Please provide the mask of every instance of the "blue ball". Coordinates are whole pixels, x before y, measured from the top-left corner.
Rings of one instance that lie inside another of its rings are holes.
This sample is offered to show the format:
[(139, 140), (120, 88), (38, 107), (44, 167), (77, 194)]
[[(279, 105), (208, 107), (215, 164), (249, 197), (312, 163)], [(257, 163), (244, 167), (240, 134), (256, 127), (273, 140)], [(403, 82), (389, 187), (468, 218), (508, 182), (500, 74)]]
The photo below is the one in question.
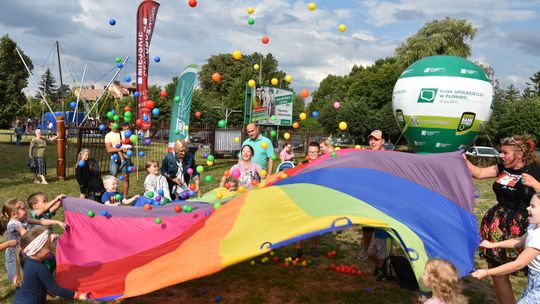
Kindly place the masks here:
[(133, 166), (128, 166), (127, 168), (127, 172), (130, 173), (134, 172), (133, 171)]
[(73, 110), (74, 109), (77, 107), (77, 102), (76, 101), (72, 101), (71, 103), (70, 101), (70, 106)]
[(79, 160), (78, 165), (80, 167), (84, 167), (86, 164), (87, 163), (83, 160)]
[(189, 190), (189, 196), (191, 197), (195, 197), (196, 196), (196, 192), (192, 190)]
[(180, 198), (183, 200), (185, 200), (189, 198), (189, 193), (186, 191), (185, 191), (180, 194)]
[(116, 24), (116, 20), (111, 18), (109, 21), (109, 23), (112, 27), (113, 26)]
[(164, 195), (164, 190), (160, 189), (159, 188), (158, 193), (161, 197), (162, 196)]
[(131, 137), (132, 133), (130, 130), (128, 130), (124, 132), (124, 137), (127, 138)]
[(106, 126), (104, 124), (100, 124), (99, 126), (99, 130), (101, 131), (105, 131), (106, 130)]
[(152, 114), (157, 116), (158, 114), (159, 116), (160, 112), (158, 108), (154, 108), (153, 110), (152, 108)]
[(155, 62), (160, 62), (160, 57), (159, 56), (155, 56), (154, 59)]
[(205, 210), (205, 216), (210, 216), (211, 214), (211, 210), (207, 210), (206, 212)]
[(115, 109), (113, 109), (110, 111), (114, 114), (112, 115), (116, 114), (116, 113)]
[(318, 117), (319, 114), (318, 111), (314, 111), (313, 110), (312, 115), (314, 118)]
[(115, 161), (116, 160), (120, 157), (116, 154), (113, 154), (112, 157)]
[(140, 96), (140, 92), (139, 91), (135, 91), (134, 93), (134, 97), (139, 97)]
[(117, 66), (119, 69), (122, 69), (124, 65), (122, 64), (124, 63), (118, 63)]
[(125, 82), (129, 82), (127, 83), (131, 82), (131, 77), (130, 76), (126, 76), (125, 78)]
[(109, 214), (110, 213), (106, 210), (102, 210), (104, 211), (101, 211), (101, 215), (107, 217)]
[(145, 114), (143, 117), (143, 121), (146, 122), (150, 121), (150, 117), (149, 116)]
[(215, 302), (218, 303), (222, 301), (222, 297), (220, 296), (216, 296), (215, 298)]
[(122, 175), (121, 175), (118, 177), (119, 181), (123, 181), (124, 180), (124, 176)]
[(130, 157), (133, 155), (133, 151), (132, 150), (128, 150), (126, 153), (127, 156)]
[(144, 157), (145, 156), (145, 152), (143, 151), (139, 151), (138, 153), (139, 157)]

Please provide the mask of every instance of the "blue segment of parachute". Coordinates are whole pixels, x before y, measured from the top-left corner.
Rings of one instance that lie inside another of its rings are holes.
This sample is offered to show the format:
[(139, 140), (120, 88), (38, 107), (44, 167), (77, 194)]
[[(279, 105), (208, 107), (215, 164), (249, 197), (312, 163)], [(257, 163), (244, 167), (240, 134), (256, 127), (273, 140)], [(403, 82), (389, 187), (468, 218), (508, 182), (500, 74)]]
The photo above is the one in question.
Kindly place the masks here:
[(423, 242), (429, 258), (439, 257), (451, 261), (458, 269), (461, 276), (467, 275), (474, 267), (473, 259), (479, 240), (477, 229), (476, 217), (442, 195), (432, 190), (405, 179), (377, 170), (361, 168), (324, 168), (298, 174), (280, 181), (275, 185), (282, 185), (298, 183), (309, 183), (331, 188), (354, 197), (370, 205), (407, 226), (418, 235)]

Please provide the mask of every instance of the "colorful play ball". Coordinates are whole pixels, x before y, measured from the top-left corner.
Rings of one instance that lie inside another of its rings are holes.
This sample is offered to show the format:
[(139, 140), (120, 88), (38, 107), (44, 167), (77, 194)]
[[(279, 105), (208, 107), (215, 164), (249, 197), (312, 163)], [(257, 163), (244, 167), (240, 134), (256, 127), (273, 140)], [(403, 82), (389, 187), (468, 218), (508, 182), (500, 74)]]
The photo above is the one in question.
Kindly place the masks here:
[(212, 161), (207, 161), (206, 163), (208, 167), (209, 167), (213, 166), (214, 162)]
[(109, 212), (106, 210), (102, 210), (101, 213), (102, 216), (107, 217), (109, 216)]
[(110, 19), (109, 20), (109, 24), (112, 26), (116, 25), (116, 20), (112, 18)]
[(277, 133), (275, 130), (271, 130), (270, 132), (270, 136), (272, 137), (276, 137)]
[(275, 121), (277, 119), (275, 115), (273, 115), (269, 118), (273, 121)]
[(222, 192), (218, 192), (217, 194), (216, 192), (216, 198), (219, 199), (223, 198), (223, 193)]
[(125, 177), (124, 179), (124, 175), (121, 175), (118, 177), (119, 181), (124, 181)]
[(134, 97), (139, 97), (140, 96), (140, 92), (138, 91), (136, 91), (133, 93)]
[(126, 130), (124, 133), (124, 137), (127, 138), (129, 138), (132, 134), (133, 133), (129, 130)]
[(278, 85), (279, 82), (277, 78), (272, 78), (271, 80), (271, 84), (275, 86)]
[(155, 56), (154, 59), (155, 62), (160, 62), (160, 57), (159, 56)]
[(121, 63), (122, 62), (122, 58), (120, 57), (116, 57), (115, 60), (116, 63)]
[(197, 1), (195, 0), (189, 0), (188, 5), (189, 3), (189, 6), (193, 8), (197, 6)]
[(284, 79), (286, 81), (290, 83), (292, 80), (292, 76), (290, 75), (286, 75)]
[(219, 120), (218, 123), (218, 127), (221, 128), (225, 128), (226, 126), (226, 121), (224, 120)]
[(317, 7), (315, 3), (314, 2), (310, 2), (308, 5), (308, 9), (311, 11), (314, 11), (316, 8)]
[(213, 162), (215, 160), (215, 156), (211, 155), (208, 155), (207, 160)]
[(163, 97), (167, 97), (168, 95), (167, 91), (164, 90), (160, 92), (160, 96)]
[(333, 151), (330, 153), (331, 157), (336, 157), (336, 155), (337, 155), (335, 151)]
[(319, 113), (318, 111), (313, 111), (312, 114), (313, 117), (316, 118), (318, 117)]
[(194, 170), (192, 168), (188, 168), (187, 173), (189, 174), (193, 174)]
[(132, 150), (128, 150), (126, 153), (127, 156), (130, 157), (133, 155), (133, 151)]
[(153, 198), (155, 194), (153, 191), (149, 191), (147, 194), (148, 199), (149, 198)]
[(114, 113), (112, 111), (108, 111), (106, 115), (109, 120), (112, 120), (114, 116)]
[(255, 20), (254, 19), (250, 17), (249, 19), (248, 17), (248, 23), (249, 25), (253, 25), (255, 22)]
[(196, 111), (198, 112), (195, 112), (195, 116), (196, 118), (200, 118), (202, 113), (200, 111)]
[(154, 101), (150, 100), (147, 100), (145, 103), (145, 107), (148, 109), (152, 109), (156, 106), (155, 105)]
[(143, 151), (139, 151), (138, 154), (139, 157), (144, 157), (145, 156), (145, 152)]
[(287, 132), (283, 134), (283, 138), (286, 140), (289, 140), (290, 138), (290, 134)]
[(104, 124), (100, 124), (99, 126), (99, 130), (101, 131), (105, 131), (106, 130), (106, 126)]
[(122, 69), (124, 65), (122, 64), (124, 63), (118, 63), (117, 66), (119, 69)]
[(119, 127), (118, 123), (113, 123), (113, 128), (115, 129), (119, 129)]
[(239, 50), (235, 50), (232, 54), (233, 58), (237, 60), (243, 59), (242, 58), (242, 54)]
[(137, 143), (138, 139), (137, 135), (134, 134), (129, 137), (129, 138), (132, 143)]
[(155, 117), (156, 116), (160, 114), (160, 112), (158, 108), (154, 108), (153, 110), (152, 108), (152, 113)]
[(340, 102), (337, 101), (333, 103), (333, 107), (336, 109), (339, 109), (341, 106)]
[(269, 42), (269, 38), (268, 36), (264, 36), (261, 40), (263, 44), (268, 44)]
[(214, 209), (217, 209), (221, 207), (222, 206), (221, 203), (217, 202), (213, 204)]
[(80, 167), (84, 167), (86, 164), (87, 163), (83, 160), (79, 160), (78, 165)]
[(247, 9), (247, 13), (250, 14), (254, 13), (254, 11), (255, 11), (253, 7), (248, 7)]
[(240, 142), (240, 138), (239, 137), (235, 137), (234, 140), (234, 142), (239, 143)]
[(130, 112), (131, 110), (132, 109), (128, 106), (125, 106), (124, 108), (124, 112)]
[(261, 177), (266, 177), (267, 173), (268, 172), (264, 169), (262, 169), (261, 172)]
[(301, 120), (305, 120), (307, 118), (307, 114), (303, 112), (299, 114), (300, 121)]
[(347, 129), (347, 127), (348, 127), (346, 122), (340, 122), (339, 125), (339, 129), (343, 131)]
[(209, 182), (208, 183), (212, 181), (213, 177), (211, 175), (207, 175), (206, 177), (205, 175), (205, 182)]
[(196, 171), (200, 174), (200, 173), (204, 172), (204, 167), (199, 165), (199, 166), (196, 167)]
[(116, 194), (115, 197), (116, 200), (119, 201), (122, 199), (122, 198), (121, 194)]
[(309, 97), (310, 93), (307, 89), (302, 89), (300, 92), (300, 96), (305, 99), (305, 98)]
[(129, 82), (127, 83), (131, 82), (131, 78), (128, 74), (125, 78), (125, 82)]
[(113, 118), (114, 121), (118, 121), (120, 117), (118, 116), (120, 115), (114, 115)]
[(73, 109), (75, 109), (77, 106), (77, 102), (75, 101), (71, 101), (70, 103), (70, 107)]
[(93, 211), (88, 211), (87, 214), (87, 216), (92, 218), (93, 217), (95, 216), (95, 212)]
[(126, 111), (124, 114), (124, 119), (127, 118), (131, 118), (133, 114), (132, 113), (131, 111)]
[(341, 32), (345, 32), (347, 30), (347, 26), (343, 24), (341, 24), (338, 26), (338, 30)]
[(266, 142), (262, 142), (261, 144), (261, 148), (264, 149), (265, 149), (269, 146), (268, 145)]
[(239, 186), (238, 188), (238, 192), (242, 193), (245, 192), (245, 187), (243, 186)]
[(150, 145), (151, 143), (151, 139), (150, 138), (146, 138), (144, 141), (145, 146), (146, 145)]
[[(190, 212), (194, 209), (189, 205), (184, 205), (182, 208), (183, 211), (186, 212)], [(183, 193), (185, 193), (184, 191)]]
[(181, 101), (181, 97), (179, 96), (174, 96), (173, 101), (177, 103), (179, 103)]
[(134, 171), (134, 167), (132, 166), (128, 166), (127, 171), (127, 173), (133, 173)]
[(256, 83), (256, 81), (252, 79), (251, 78), (248, 82), (248, 86), (251, 88), (255, 87)]
[(221, 76), (220, 74), (216, 72), (217, 73), (213, 73), (211, 79), (212, 77), (212, 81), (217, 82), (219, 82), (221, 80)]
[(240, 170), (236, 169), (232, 171), (231, 172), (231, 176), (236, 179), (239, 178), (241, 174)]
[(298, 122), (294, 122), (292, 125), (294, 129), (298, 129), (300, 126)]
[(155, 221), (156, 224), (161, 224), (162, 222), (161, 218), (156, 218)]
[(254, 64), (253, 67), (256, 71), (257, 70), (260, 68), (259, 64)]

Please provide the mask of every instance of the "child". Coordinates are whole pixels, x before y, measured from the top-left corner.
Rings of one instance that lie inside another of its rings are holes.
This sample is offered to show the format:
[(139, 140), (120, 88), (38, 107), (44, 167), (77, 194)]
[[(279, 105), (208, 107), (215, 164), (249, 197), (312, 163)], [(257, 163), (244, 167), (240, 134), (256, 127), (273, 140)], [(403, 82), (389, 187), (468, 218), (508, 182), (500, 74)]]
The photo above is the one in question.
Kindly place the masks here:
[(392, 238), (386, 231), (382, 229), (376, 228), (374, 231), (374, 237), (369, 245), (367, 252), (368, 257), (372, 260), (375, 265), (375, 269), (373, 274), (377, 281), (385, 281), (389, 279), (383, 267), (385, 259), (389, 256), (392, 248)]
[(124, 198), (124, 196), (117, 191), (119, 184), (117, 178), (111, 175), (106, 175), (103, 179), (104, 186), (106, 190), (102, 196), (102, 203), (108, 205), (120, 205), (120, 202), (124, 204), (132, 204), (140, 195), (136, 195), (129, 199)]
[(434, 258), (428, 261), (425, 266), (424, 274), (422, 278), (424, 285), (428, 288), (432, 290), (432, 296), (429, 300), (425, 296), (421, 296), (417, 299), (420, 303), (429, 304), (457, 304), (466, 303), (465, 298), (459, 294), (459, 278), (457, 270), (453, 264), (443, 259)]
[[(17, 198), (5, 202), (2, 208), (2, 214), (0, 220), (1, 225), (0, 229), (0, 233), (6, 232), (6, 238), (9, 240), (13, 240), (20, 241), (21, 236), (25, 234), (28, 224), (50, 225), (55, 224), (65, 229), (65, 223), (55, 220), (46, 219), (40, 220), (28, 218), (28, 215), (25, 209), (25, 205), (23, 201)], [(15, 276), (15, 258), (16, 248), (8, 248), (5, 253), (5, 264), (8, 275), (8, 281), (11, 282)]]
[[(168, 183), (166, 178), (161, 174), (160, 167), (157, 161), (153, 160), (148, 160), (145, 166), (148, 173), (146, 178), (144, 184), (145, 191), (144, 196), (152, 199), (156, 199), (156, 193), (163, 191), (163, 194), (159, 196), (161, 196), (161, 203), (167, 203), (171, 201), (171, 196), (170, 196)], [(153, 195), (148, 194), (152, 191)]]
[(86, 300), (88, 295), (85, 293), (80, 293), (65, 289), (57, 284), (48, 270), (43, 263), (48, 256), (51, 250), (51, 239), (47, 230), (41, 227), (37, 227), (30, 230), (21, 237), (20, 244), (16, 257), (16, 276), (13, 284), (16, 289), (14, 301), (15, 304), (36, 303), (46, 303), (47, 291), (64, 298)]
[(528, 265), (528, 282), (517, 304), (540, 303), (540, 270), (540, 194), (536, 193), (532, 198), (529, 207), (527, 207), (529, 225), (525, 234), (518, 238), (509, 239), (499, 242), (492, 243), (484, 239), (479, 246), (486, 248), (525, 248), (519, 255), (516, 260), (507, 263), (494, 268), (484, 269), (479, 269), (471, 274), (474, 278), (482, 279), (488, 276), (497, 276), (509, 274), (517, 271)]
[[(55, 211), (62, 206), (62, 200), (65, 196), (64, 194), (58, 195), (56, 198), (49, 202), (47, 196), (42, 192), (35, 192), (29, 196), (27, 201), (31, 209), (30, 214), (30, 219), (51, 219), (55, 215)], [(52, 234), (53, 230), (51, 225), (48, 228), (50, 233)], [(35, 226), (30, 226), (31, 229)]]

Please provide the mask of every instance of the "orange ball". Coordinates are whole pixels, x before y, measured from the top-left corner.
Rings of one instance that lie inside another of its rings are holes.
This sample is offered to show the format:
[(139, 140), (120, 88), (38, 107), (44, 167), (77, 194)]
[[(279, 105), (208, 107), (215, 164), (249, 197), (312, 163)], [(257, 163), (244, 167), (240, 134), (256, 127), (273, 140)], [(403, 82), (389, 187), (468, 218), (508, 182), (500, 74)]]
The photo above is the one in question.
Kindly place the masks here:
[(300, 126), (298, 122), (294, 122), (292, 125), (294, 129), (298, 129)]
[(227, 177), (231, 176), (230, 175), (230, 171), (229, 170), (225, 170), (224, 172), (224, 176)]
[(152, 208), (153, 207), (149, 204), (145, 204), (144, 207), (145, 210), (151, 210)]
[(196, 189), (196, 185), (194, 184), (190, 184), (189, 187), (190, 190), (194, 191)]
[(221, 76), (220, 74), (216, 72), (217, 73), (213, 73), (212, 76), (212, 80), (215, 82), (219, 82), (221, 80)]
[(203, 114), (201, 112), (197, 111), (196, 113), (195, 111), (195, 117), (197, 118), (201, 118), (199, 117)]
[(300, 93), (300, 95), (302, 98), (306, 98), (309, 97), (310, 93), (307, 89), (302, 89)]

